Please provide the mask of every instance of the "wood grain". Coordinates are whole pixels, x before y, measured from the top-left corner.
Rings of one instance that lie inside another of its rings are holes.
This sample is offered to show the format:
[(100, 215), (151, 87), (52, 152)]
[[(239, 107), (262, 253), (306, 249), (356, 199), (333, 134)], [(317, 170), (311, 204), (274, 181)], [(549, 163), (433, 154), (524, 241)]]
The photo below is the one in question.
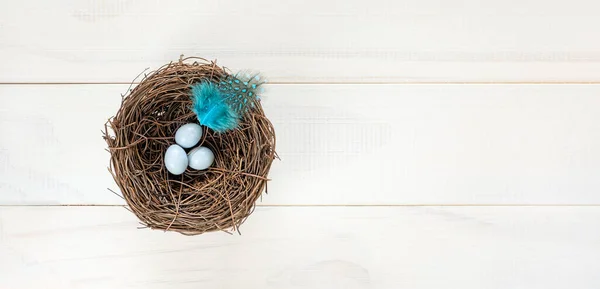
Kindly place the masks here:
[(298, 2), (260, 0), (252, 1), (236, 0), (224, 2), (188, 0), (174, 2), (163, 0), (155, 1), (121, 0), (99, 1), (3, 1), (0, 5), (0, 82), (129, 82), (146, 67), (156, 68), (169, 61), (177, 60), (181, 54), (217, 59), (219, 63), (233, 69), (250, 68), (262, 71), (275, 82), (396, 82), (600, 82), (600, 39), (594, 37), (600, 24), (596, 11), (600, 9), (599, 1), (592, 0), (555, 1), (527, 0), (490, 1), (465, 0), (449, 2), (436, 0), (420, 0), (328, 1), (310, 0)]
[[(600, 85), (269, 85), (264, 102), (266, 112), (276, 127), (280, 160), (276, 161), (271, 172), (270, 193), (259, 203), (266, 205), (398, 205), (431, 204), (600, 204), (600, 116), (597, 112), (600, 102)], [(117, 111), (122, 94), (129, 85), (0, 85), (0, 191), (0, 204), (24, 205), (39, 204), (123, 204), (122, 200), (108, 191), (117, 189), (107, 170), (109, 157), (100, 131), (108, 117)]]
[[(482, 1), (398, 0), (212, 1), (62, 0), (54, 1), (0, 1), (0, 275), (0, 289), (50, 288), (155, 289), (161, 288), (392, 289), (484, 289), (585, 289), (600, 288), (600, 153), (600, 74), (599, 1), (590, 0), (554, 1), (528, 0)], [(107, 170), (109, 156), (100, 133), (107, 118), (115, 113), (130, 81), (146, 68), (156, 68), (183, 55), (211, 58), (233, 70), (248, 68), (261, 71), (271, 80), (264, 106), (277, 131), (279, 160), (273, 165), (269, 192), (241, 229), (242, 235), (216, 233), (193, 237), (136, 228), (139, 222), (107, 188), (118, 191)]]
[(303, 288), (320, 289), (351, 288), (355, 289), (380, 288), (462, 288), (469, 289), (492, 288), (588, 289), (600, 287), (597, 269), (600, 265), (600, 229), (600, 207), (530, 207), (526, 208), (494, 207), (326, 208), (259, 208), (242, 228), (242, 236), (219, 233), (190, 237), (146, 229), (138, 230), (135, 217), (122, 207), (0, 207), (0, 287), (16, 289), (29, 288), (201, 288)]

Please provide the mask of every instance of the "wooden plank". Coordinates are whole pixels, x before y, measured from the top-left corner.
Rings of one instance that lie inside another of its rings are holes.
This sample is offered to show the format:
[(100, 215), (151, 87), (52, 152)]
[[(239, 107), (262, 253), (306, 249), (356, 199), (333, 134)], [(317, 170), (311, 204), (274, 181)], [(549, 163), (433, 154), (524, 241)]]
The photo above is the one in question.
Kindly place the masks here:
[(593, 0), (553, 1), (532, 0), (526, 1), (512, 0), (488, 2), (483, 5), (478, 0), (464, 0), (450, 4), (440, 0), (308, 1), (297, 2), (258, 0), (250, 2), (241, 0), (223, 2), (190, 0), (178, 1), (176, 5), (167, 0), (149, 1), (122, 0), (118, 1), (3, 1), (0, 5), (0, 82), (129, 82), (146, 67), (156, 68), (169, 61), (177, 60), (181, 54), (217, 59), (219, 63), (233, 69), (250, 68), (261, 70), (275, 82), (570, 82), (600, 82), (600, 39), (593, 37), (600, 24), (596, 11), (600, 10), (600, 2)]
[[(270, 194), (264, 197), (261, 204), (277, 205), (370, 204), (600, 204), (600, 174), (600, 96), (600, 85), (270, 85), (264, 102), (265, 110), (275, 125), (278, 139), (277, 150), (282, 160), (275, 162), (271, 172)], [(100, 132), (106, 119), (117, 111), (122, 93), (128, 85), (0, 85), (0, 176), (0, 204), (124, 204), (106, 188), (118, 190), (107, 171), (109, 156)]]
[(137, 221), (131, 213), (120, 207), (0, 207), (0, 288), (166, 288), (342, 288), (364, 289), (371, 288), (462, 288), (469, 289), (492, 288), (599, 288), (598, 268), (600, 264), (600, 207), (383, 207), (259, 208), (242, 227), (242, 236), (214, 233), (192, 237), (146, 229), (136, 230)]

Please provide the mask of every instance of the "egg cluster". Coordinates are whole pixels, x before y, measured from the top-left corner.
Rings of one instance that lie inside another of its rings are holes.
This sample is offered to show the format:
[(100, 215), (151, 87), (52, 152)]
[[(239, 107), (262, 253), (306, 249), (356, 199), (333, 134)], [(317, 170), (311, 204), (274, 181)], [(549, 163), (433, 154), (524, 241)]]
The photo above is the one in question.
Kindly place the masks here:
[(165, 154), (164, 163), (166, 168), (171, 174), (176, 175), (182, 174), (188, 166), (193, 169), (198, 170), (206, 170), (214, 161), (214, 153), (209, 148), (201, 146), (192, 149), (186, 154), (185, 150), (193, 147), (198, 144), (202, 136), (202, 127), (195, 123), (189, 123), (180, 127), (175, 134), (175, 140), (176, 144), (171, 145), (167, 150)]

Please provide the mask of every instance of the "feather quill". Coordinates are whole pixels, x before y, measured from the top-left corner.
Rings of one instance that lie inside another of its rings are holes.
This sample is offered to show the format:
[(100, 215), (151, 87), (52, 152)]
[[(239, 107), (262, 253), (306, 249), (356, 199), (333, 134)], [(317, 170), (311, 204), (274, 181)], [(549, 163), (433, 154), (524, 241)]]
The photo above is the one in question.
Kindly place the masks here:
[(223, 132), (235, 129), (238, 125), (239, 115), (226, 101), (223, 95), (216, 84), (206, 81), (192, 85), (192, 109), (196, 114), (201, 125), (204, 125), (213, 130), (219, 132)]

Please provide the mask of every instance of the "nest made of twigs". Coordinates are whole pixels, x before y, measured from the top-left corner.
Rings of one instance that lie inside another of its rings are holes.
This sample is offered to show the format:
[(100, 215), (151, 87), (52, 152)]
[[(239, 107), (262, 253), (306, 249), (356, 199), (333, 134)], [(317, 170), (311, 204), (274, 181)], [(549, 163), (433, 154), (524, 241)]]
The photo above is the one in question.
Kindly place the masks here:
[(197, 121), (196, 115), (191, 111), (190, 86), (202, 80), (217, 81), (229, 72), (213, 63), (199, 58), (186, 58), (164, 66), (144, 77), (138, 85), (123, 96), (120, 109), (105, 125), (104, 138), (107, 142), (110, 154), (110, 170), (130, 209), (147, 228), (176, 231), (188, 235), (193, 235), (216, 230), (239, 231), (239, 227), (252, 212), (256, 201), (266, 189), (268, 172), (275, 157), (275, 133), (272, 125), (265, 115), (260, 103), (248, 112), (241, 121), (238, 129), (225, 133), (217, 133), (204, 127), (204, 132), (200, 145), (210, 148), (215, 153), (215, 161), (208, 170), (198, 171), (188, 168), (184, 174), (177, 176), (169, 174), (164, 165), (164, 155), (168, 147), (174, 143), (175, 131), (183, 124)]

